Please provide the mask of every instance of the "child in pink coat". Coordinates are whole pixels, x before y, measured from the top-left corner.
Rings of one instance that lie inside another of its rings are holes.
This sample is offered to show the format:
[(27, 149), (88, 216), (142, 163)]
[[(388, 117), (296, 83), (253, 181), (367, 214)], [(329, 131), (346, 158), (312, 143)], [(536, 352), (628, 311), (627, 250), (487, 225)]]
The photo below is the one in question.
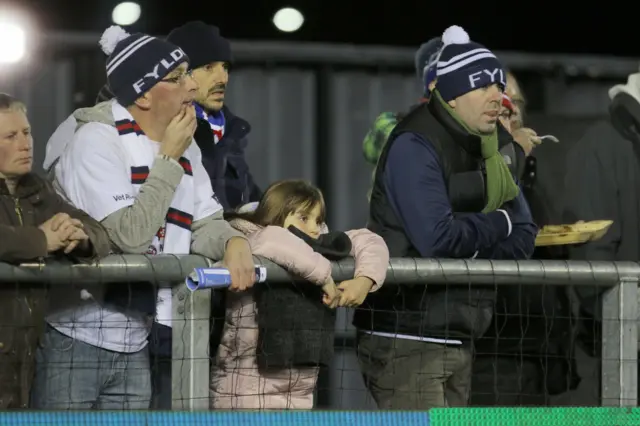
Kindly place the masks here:
[[(248, 237), (254, 255), (265, 257), (307, 281), (304, 285), (316, 285), (322, 288), (322, 302), (331, 309), (339, 306), (352, 307), (360, 305), (369, 292), (376, 291), (384, 282), (389, 259), (388, 249), (381, 237), (365, 229), (345, 232), (351, 242), (349, 254), (355, 258), (355, 278), (336, 285), (331, 276), (331, 262), (312, 248), (308, 241), (318, 240), (322, 234), (326, 234), (324, 199), (318, 189), (304, 181), (288, 180), (277, 182), (269, 187), (258, 204), (231, 215), (230, 224)], [(282, 368), (259, 368), (257, 360), (258, 340), (258, 313), (253, 289), (238, 293), (228, 292), (226, 314), (222, 340), (212, 369), (211, 388), (211, 408), (227, 410), (259, 410), (312, 409), (313, 395), (319, 370), (317, 366)], [(301, 238), (292, 233), (302, 231)]]

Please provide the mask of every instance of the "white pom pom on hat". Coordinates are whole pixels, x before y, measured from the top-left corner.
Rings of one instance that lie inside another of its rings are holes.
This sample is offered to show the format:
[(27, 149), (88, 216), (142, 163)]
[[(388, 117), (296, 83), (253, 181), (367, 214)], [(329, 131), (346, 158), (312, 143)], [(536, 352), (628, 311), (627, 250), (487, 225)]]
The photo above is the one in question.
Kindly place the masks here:
[(113, 25), (106, 29), (103, 34), (99, 42), (103, 51), (107, 55), (111, 55), (119, 42), (129, 37), (131, 35), (121, 27), (116, 25)]
[(461, 26), (453, 25), (445, 30), (442, 36), (442, 41), (444, 45), (457, 44), (465, 44), (471, 42), (468, 34)]
[(257, 208), (259, 204), (259, 202), (252, 202), (244, 205), (239, 208), (238, 211), (240, 213), (249, 213), (254, 212)]

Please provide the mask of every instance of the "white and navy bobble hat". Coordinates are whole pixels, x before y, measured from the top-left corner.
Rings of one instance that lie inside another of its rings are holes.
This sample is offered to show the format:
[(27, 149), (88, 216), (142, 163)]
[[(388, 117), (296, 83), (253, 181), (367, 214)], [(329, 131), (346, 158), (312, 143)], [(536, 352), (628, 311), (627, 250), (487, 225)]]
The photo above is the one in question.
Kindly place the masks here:
[(444, 101), (452, 100), (471, 91), (497, 83), (503, 90), (506, 86), (506, 75), (501, 63), (493, 53), (482, 45), (471, 41), (465, 30), (458, 26), (450, 26), (443, 34), (442, 38), (443, 46), (438, 61), (436, 87)]
[(188, 57), (181, 48), (162, 39), (139, 33), (131, 35), (118, 26), (111, 26), (103, 34), (100, 41), (101, 48), (108, 56), (106, 68), (108, 85), (120, 104), (127, 106), (131, 105), (140, 97), (181, 64), (189, 61)]

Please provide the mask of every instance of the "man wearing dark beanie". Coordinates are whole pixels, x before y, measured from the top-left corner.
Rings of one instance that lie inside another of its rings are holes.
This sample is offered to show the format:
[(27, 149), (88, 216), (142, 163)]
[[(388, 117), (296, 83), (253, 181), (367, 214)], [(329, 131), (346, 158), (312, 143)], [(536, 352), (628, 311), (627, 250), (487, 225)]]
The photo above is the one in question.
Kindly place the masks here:
[[(492, 259), (527, 259), (533, 252), (537, 230), (514, 176), (515, 152), (510, 135), (498, 123), (506, 74), (496, 56), (485, 47), (471, 41), (463, 28), (455, 26), (447, 29), (442, 36), (443, 47), (437, 58), (436, 80), (430, 84), (431, 98), (408, 114), (393, 130), (378, 160), (370, 202), (369, 229), (383, 237), (393, 257), (425, 258)], [(464, 406), (468, 403), (473, 355), (473, 341), (485, 333), (492, 321), (495, 299), (494, 288), (439, 285), (400, 286), (370, 294), (355, 314), (353, 322), (358, 329), (357, 352), (365, 382), (381, 410), (426, 410), (436, 407)]]
[(251, 128), (248, 122), (232, 113), (224, 102), (229, 76), (229, 69), (232, 59), (230, 42), (221, 36), (218, 27), (199, 21), (191, 21), (173, 30), (168, 35), (167, 40), (183, 49), (190, 59), (190, 69), (193, 77), (199, 86), (195, 99), (195, 105), (198, 122), (195, 139), (202, 152), (204, 166), (209, 174), (214, 191), (225, 210), (232, 210), (250, 202), (259, 201), (262, 193), (254, 181), (245, 158), (245, 151), (247, 144), (247, 136)]

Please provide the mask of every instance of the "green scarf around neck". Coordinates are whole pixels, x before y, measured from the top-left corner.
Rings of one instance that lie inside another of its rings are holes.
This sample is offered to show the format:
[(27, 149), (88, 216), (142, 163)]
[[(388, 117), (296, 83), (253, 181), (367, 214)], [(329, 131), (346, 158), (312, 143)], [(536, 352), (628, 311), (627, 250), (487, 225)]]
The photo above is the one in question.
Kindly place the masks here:
[(462, 120), (450, 105), (443, 100), (439, 93), (436, 89), (433, 93), (432, 99), (437, 99), (449, 114), (469, 133), (477, 136), (481, 138), (481, 150), (482, 156), (485, 162), (486, 172), (486, 204), (483, 210), (483, 214), (497, 210), (505, 203), (516, 198), (519, 194), (519, 188), (515, 182), (509, 169), (502, 155), (500, 154), (499, 149), (497, 129), (491, 134), (485, 135), (472, 131)]

